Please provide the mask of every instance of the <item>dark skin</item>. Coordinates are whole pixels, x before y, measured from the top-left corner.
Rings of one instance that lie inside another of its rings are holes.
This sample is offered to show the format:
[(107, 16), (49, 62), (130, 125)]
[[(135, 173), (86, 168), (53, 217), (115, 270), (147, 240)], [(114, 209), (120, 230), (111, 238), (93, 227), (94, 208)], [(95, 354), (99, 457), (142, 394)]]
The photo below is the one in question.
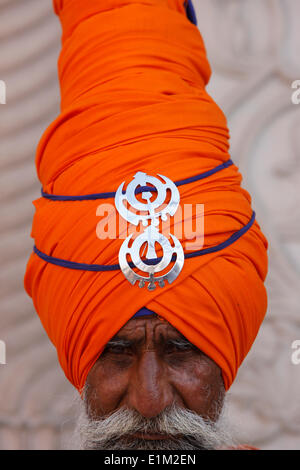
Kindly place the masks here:
[(183, 408), (191, 410), (204, 417), (215, 421), (220, 413), (225, 392), (221, 371), (214, 361), (200, 351), (183, 337), (177, 330), (166, 321), (156, 315), (149, 317), (142, 317), (130, 320), (107, 345), (104, 351), (89, 373), (87, 380), (87, 401), (90, 415), (97, 418), (103, 417), (117, 410), (123, 406), (136, 410), (143, 416), (147, 418), (155, 417), (167, 407), (174, 403)]

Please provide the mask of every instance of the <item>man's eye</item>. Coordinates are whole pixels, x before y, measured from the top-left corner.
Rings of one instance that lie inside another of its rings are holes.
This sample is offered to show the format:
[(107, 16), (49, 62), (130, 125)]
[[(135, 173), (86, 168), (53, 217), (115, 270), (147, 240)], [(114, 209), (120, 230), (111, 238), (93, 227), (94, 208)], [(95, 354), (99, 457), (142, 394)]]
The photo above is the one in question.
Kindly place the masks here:
[(125, 354), (130, 353), (130, 348), (126, 346), (121, 346), (115, 345), (113, 346), (107, 346), (104, 351), (104, 352), (108, 353), (117, 354)]

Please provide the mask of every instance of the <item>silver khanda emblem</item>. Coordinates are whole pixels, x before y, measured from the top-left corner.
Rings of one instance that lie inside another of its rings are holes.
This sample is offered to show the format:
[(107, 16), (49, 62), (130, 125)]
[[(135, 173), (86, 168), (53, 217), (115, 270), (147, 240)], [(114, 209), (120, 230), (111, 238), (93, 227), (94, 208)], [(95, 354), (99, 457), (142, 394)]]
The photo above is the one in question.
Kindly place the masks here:
[[(171, 284), (178, 276), (182, 269), (184, 262), (184, 254), (182, 246), (176, 237), (170, 234), (170, 238), (173, 242), (173, 247), (168, 238), (158, 231), (159, 219), (166, 221), (168, 215), (174, 216), (179, 206), (180, 198), (178, 187), (168, 178), (159, 174), (160, 179), (138, 171), (124, 192), (124, 182), (119, 186), (115, 196), (115, 205), (121, 216), (130, 223), (137, 226), (141, 223), (145, 228), (144, 232), (132, 240), (133, 234), (129, 235), (124, 241), (119, 252), (119, 262), (121, 270), (129, 282), (133, 285), (138, 281), (140, 287), (148, 286), (148, 290), (154, 290), (157, 284), (161, 287), (165, 286), (166, 279)], [(157, 243), (162, 249), (162, 257), (158, 259), (155, 247)], [(144, 261), (140, 258), (143, 245), (147, 248)], [(168, 272), (162, 273), (173, 260), (174, 264)], [(140, 199), (145, 200), (145, 203), (139, 201), (136, 197), (140, 193)], [(134, 266), (138, 272), (134, 271), (130, 265)], [(131, 258), (131, 263), (127, 260)]]

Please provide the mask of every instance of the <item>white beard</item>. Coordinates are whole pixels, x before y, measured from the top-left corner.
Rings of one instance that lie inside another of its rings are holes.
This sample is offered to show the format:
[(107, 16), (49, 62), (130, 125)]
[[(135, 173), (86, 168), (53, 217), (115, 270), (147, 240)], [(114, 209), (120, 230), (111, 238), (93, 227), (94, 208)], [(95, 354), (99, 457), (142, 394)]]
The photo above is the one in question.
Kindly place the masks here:
[[(125, 408), (121, 408), (108, 416), (100, 419), (90, 419), (86, 411), (86, 403), (82, 402), (81, 411), (73, 438), (73, 443), (77, 449), (86, 450), (195, 450), (207, 450), (233, 448), (236, 444), (233, 439), (231, 430), (224, 412), (224, 406), (216, 423), (205, 419), (191, 411), (174, 406), (168, 408), (155, 418), (145, 418), (136, 411)], [(148, 434), (162, 434), (169, 437), (167, 439), (151, 440), (133, 437), (133, 434), (142, 432)]]

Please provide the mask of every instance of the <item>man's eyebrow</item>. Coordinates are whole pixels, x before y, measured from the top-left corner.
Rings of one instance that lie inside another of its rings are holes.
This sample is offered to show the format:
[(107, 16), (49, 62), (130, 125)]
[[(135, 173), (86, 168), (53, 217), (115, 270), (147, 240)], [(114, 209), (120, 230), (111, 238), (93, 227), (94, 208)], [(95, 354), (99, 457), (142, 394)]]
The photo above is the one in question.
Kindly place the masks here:
[(117, 336), (116, 336), (107, 342), (105, 347), (119, 346), (124, 347), (129, 347), (143, 342), (143, 338), (141, 338), (135, 339), (137, 338), (130, 339), (124, 338)]
[(194, 349), (198, 349), (196, 346), (184, 337), (182, 336), (183, 337), (173, 338), (168, 338), (165, 342), (165, 344), (180, 347), (191, 347)]
[(118, 337), (114, 337), (106, 343), (105, 347), (114, 346), (119, 346), (128, 347), (130, 346), (135, 342), (130, 340)]
[[(166, 346), (174, 346), (184, 348), (191, 347), (197, 350), (198, 348), (192, 343), (183, 336), (178, 337), (174, 338), (165, 338), (162, 334), (159, 339), (160, 346), (168, 345)], [(114, 346), (123, 347), (130, 347), (139, 343), (143, 342), (143, 338), (139, 339), (126, 339), (121, 337), (115, 336), (110, 340), (106, 343), (105, 348), (114, 347)]]

